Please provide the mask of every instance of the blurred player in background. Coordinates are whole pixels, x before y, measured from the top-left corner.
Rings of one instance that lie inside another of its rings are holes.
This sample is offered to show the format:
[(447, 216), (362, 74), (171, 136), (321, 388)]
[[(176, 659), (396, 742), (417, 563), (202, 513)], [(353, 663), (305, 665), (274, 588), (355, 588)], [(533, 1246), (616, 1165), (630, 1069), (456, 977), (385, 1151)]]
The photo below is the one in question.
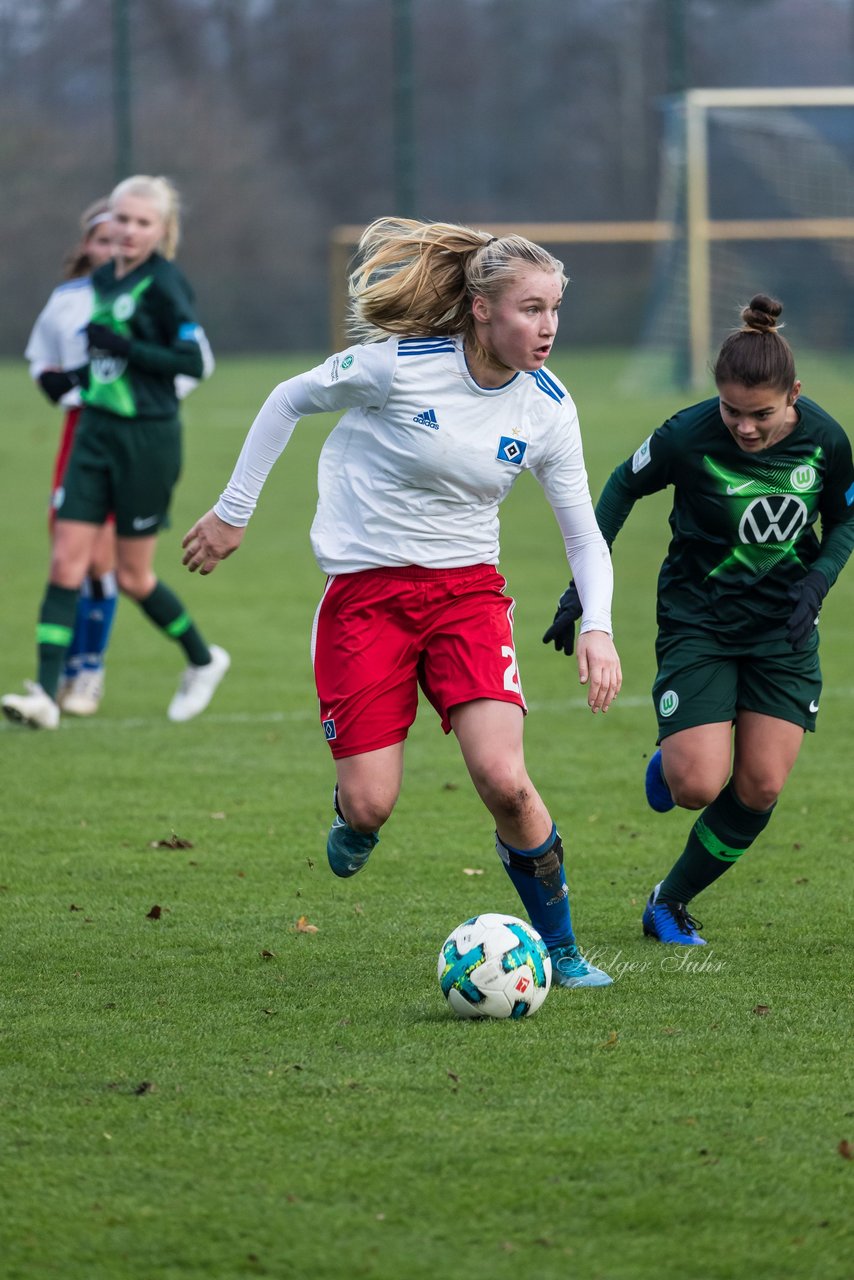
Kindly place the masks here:
[[(702, 812), (679, 859), (650, 895), (643, 916), (644, 933), (660, 941), (685, 945), (706, 944), (686, 905), (740, 859), (766, 827), (807, 731), (814, 731), (822, 685), (817, 624), (822, 603), (854, 547), (854, 469), (850, 442), (839, 424), (802, 393), (791, 349), (778, 330), (781, 303), (759, 294), (742, 310), (742, 327), (725, 339), (713, 369), (718, 396), (683, 410), (663, 424), (609, 477), (595, 510), (598, 522), (610, 547), (637, 499), (673, 484), (672, 539), (658, 579), (658, 672), (653, 688), (660, 744), (646, 767), (646, 794), (652, 808), (663, 813), (677, 805)], [(571, 654), (575, 620), (580, 616), (585, 584), (571, 583), (543, 640)]]
[[(90, 274), (110, 259), (112, 252), (111, 218), (106, 197), (89, 206), (80, 219), (81, 237), (65, 263), (65, 282), (54, 289), (34, 325), (25, 352), (32, 378), (52, 402), (60, 404), (66, 411), (52, 479), (50, 517), (52, 535), (57, 502), (61, 500), (64, 475), (81, 409), (81, 385), (88, 377), (88, 345), (85, 330), (92, 313), (93, 293)], [(61, 708), (71, 715), (91, 715), (97, 711), (104, 689), (104, 662), (117, 602), (114, 526), (111, 521), (101, 527), (78, 601), (74, 630), (57, 696)]]
[(37, 728), (56, 728), (59, 722), (58, 687), (72, 637), (80, 590), (107, 517), (114, 515), (116, 568), (119, 589), (136, 600), (155, 625), (182, 646), (189, 664), (167, 714), (171, 720), (184, 721), (203, 711), (229, 666), (229, 656), (217, 646), (208, 646), (176, 596), (152, 572), (158, 530), (168, 524), (168, 508), (181, 467), (181, 434), (176, 379), (181, 376), (196, 380), (205, 373), (204, 336), (195, 318), (192, 291), (173, 261), (179, 234), (178, 194), (168, 180), (141, 175), (125, 180), (111, 194), (112, 258), (94, 273), (92, 315), (85, 329), (89, 360), (85, 375), (76, 370), (83, 404), (55, 513), (51, 574), (38, 621), (38, 679), (24, 695), (8, 694), (1, 701), (7, 718)]
[(321, 723), (336, 764), (335, 814), (326, 849), (332, 872), (346, 878), (363, 868), (400, 794), (406, 736), (416, 714), (419, 685), (458, 742), (476, 790), (495, 820), (497, 850), (516, 891), (552, 955), (554, 981), (566, 987), (604, 986), (612, 979), (583, 958), (573, 934), (560, 835), (527, 773), (523, 752), (524, 703), (517, 668), (512, 625), (513, 605), (498, 570), (498, 507), (520, 475), (532, 470), (554, 510), (574, 574), (584, 583), (586, 606), (578, 652), (579, 673), (593, 711), (607, 710), (620, 685), (620, 664), (611, 637), (612, 564), (593, 515), (575, 406), (561, 383), (544, 368), (555, 337), (565, 280), (561, 263), (540, 247), (516, 235), (499, 239), (466, 227), (383, 218), (368, 228), (360, 243), (360, 264), (350, 278), (353, 333), (361, 342), (276, 387), (260, 411), (222, 498), (186, 535), (184, 564), (206, 573), (237, 548), (268, 473), (302, 415), (345, 410), (323, 447), (319, 468), (319, 504), (311, 531), (315, 555), (328, 580), (314, 623), (312, 649)]

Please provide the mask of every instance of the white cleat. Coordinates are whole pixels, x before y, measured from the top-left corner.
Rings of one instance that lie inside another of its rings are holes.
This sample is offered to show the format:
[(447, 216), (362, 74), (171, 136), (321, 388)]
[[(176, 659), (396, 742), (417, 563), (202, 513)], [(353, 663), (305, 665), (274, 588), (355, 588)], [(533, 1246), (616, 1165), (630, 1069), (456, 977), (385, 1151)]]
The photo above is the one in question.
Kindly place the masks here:
[(57, 701), (63, 713), (81, 717), (94, 715), (97, 711), (104, 691), (104, 670), (84, 669), (64, 685), (57, 697)]
[(57, 729), (60, 721), (60, 709), (56, 702), (45, 692), (39, 684), (29, 681), (24, 681), (28, 693), (20, 695), (9, 694), (2, 697), (2, 713), (11, 721), (36, 729)]
[(181, 722), (190, 720), (205, 710), (219, 684), (230, 667), (230, 655), (223, 649), (215, 645), (210, 645), (211, 662), (203, 666), (188, 665), (182, 677), (179, 688), (169, 706), (167, 714), (170, 721)]

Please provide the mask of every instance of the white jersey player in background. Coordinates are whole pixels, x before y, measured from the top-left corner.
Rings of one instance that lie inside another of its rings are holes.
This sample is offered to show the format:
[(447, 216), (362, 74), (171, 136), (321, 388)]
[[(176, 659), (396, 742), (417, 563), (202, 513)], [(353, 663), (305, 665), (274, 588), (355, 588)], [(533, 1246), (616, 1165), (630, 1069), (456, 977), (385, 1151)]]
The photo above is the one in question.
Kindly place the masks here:
[(612, 980), (583, 957), (573, 933), (560, 835), (527, 773), (523, 751), (524, 706), (513, 640), (513, 602), (498, 571), (498, 507), (523, 470), (533, 471), (555, 512), (584, 609), (576, 659), (592, 711), (606, 711), (621, 687), (620, 663), (611, 638), (611, 559), (593, 515), (575, 406), (563, 385), (544, 368), (557, 331), (558, 311), (566, 281), (561, 262), (519, 235), (497, 238), (462, 226), (382, 218), (365, 230), (351, 281), (351, 328), (359, 343), (276, 388), (259, 411), (223, 496), (186, 534), (184, 562), (191, 571), (210, 572), (238, 547), (266, 477), (302, 415), (345, 410), (323, 447), (319, 467), (319, 503), (310, 536), (317, 562), (329, 578), (315, 618), (312, 648), (321, 724), (336, 763), (335, 815), (326, 848), (331, 869), (343, 877), (363, 868), (399, 796), (407, 731), (415, 716), (419, 685), (458, 742), (476, 790), (495, 821), (497, 851), (532, 922), (549, 947), (555, 982), (566, 987), (604, 986)]
[[(25, 351), (31, 376), (52, 402), (62, 405), (65, 415), (52, 478), (50, 510), (51, 532), (55, 508), (61, 499), (64, 476), (81, 408), (80, 385), (86, 378), (89, 359), (85, 328), (91, 317), (93, 296), (90, 273), (109, 260), (113, 253), (111, 219), (105, 198), (87, 207), (80, 220), (81, 238), (66, 260), (66, 280), (54, 289), (34, 324)], [(97, 711), (104, 689), (104, 662), (117, 604), (114, 529), (110, 522), (101, 530), (78, 602), (74, 632), (57, 698), (65, 713), (75, 715), (92, 715)]]
[[(106, 197), (90, 205), (80, 217), (80, 240), (68, 256), (65, 266), (66, 280), (54, 289), (35, 322), (25, 350), (31, 376), (51, 401), (64, 407), (65, 415), (52, 481), (50, 511), (51, 529), (54, 512), (62, 497), (63, 480), (81, 410), (80, 388), (88, 377), (89, 349), (86, 327), (92, 317), (94, 293), (90, 274), (113, 256), (112, 220)], [(102, 527), (78, 603), (74, 633), (56, 700), (66, 715), (89, 716), (97, 711), (103, 694), (105, 658), (118, 599), (115, 571), (115, 532), (112, 520)], [(204, 332), (199, 330), (204, 366), (203, 378), (209, 377), (215, 366), (213, 354)], [(175, 378), (176, 393), (181, 399), (198, 385), (198, 380), (181, 374)]]

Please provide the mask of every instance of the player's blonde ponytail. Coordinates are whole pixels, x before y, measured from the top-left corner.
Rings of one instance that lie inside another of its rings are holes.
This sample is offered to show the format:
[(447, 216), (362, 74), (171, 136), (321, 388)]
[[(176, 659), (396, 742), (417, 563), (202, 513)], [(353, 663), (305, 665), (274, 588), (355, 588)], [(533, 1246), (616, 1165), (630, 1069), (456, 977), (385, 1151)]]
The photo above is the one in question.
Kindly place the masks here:
[(392, 335), (415, 337), (463, 334), (469, 343), (474, 343), (474, 324), (470, 302), (476, 294), (495, 301), (524, 267), (533, 267), (555, 273), (566, 286), (562, 263), (541, 247), (515, 233), (501, 238), (462, 225), (389, 217), (376, 220), (362, 233), (349, 283), (350, 306), (347, 331), (358, 341), (377, 341)]

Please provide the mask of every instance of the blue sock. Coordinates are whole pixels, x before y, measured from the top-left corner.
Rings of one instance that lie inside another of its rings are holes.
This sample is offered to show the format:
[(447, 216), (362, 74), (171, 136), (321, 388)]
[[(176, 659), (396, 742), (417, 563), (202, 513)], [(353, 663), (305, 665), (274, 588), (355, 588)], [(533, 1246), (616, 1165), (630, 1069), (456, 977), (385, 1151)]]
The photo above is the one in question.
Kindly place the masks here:
[(540, 934), (548, 948), (571, 944), (575, 942), (571, 921), (568, 890), (563, 867), (563, 849), (561, 839), (554, 825), (548, 839), (539, 847), (528, 850), (520, 850), (504, 843), (496, 831), (496, 849), (535, 929)]
[(104, 662), (104, 656), (108, 646), (118, 600), (116, 580), (112, 572), (97, 578), (87, 578), (78, 606), (75, 639), (79, 627), (83, 630), (82, 666), (90, 670), (100, 670)]

